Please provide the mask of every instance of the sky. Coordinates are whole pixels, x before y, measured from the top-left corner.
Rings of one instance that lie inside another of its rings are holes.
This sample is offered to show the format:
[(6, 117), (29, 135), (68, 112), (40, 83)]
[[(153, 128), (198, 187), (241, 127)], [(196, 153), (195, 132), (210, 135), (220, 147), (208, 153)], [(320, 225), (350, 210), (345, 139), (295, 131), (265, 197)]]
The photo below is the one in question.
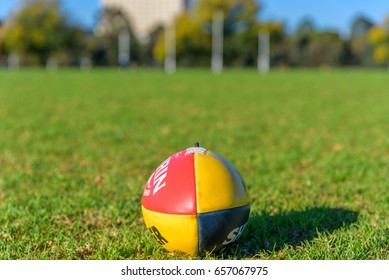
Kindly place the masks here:
[[(63, 10), (73, 23), (79, 24), (81, 26), (88, 29), (93, 29), (93, 26), (96, 24), (99, 10), (100, 8), (100, 0), (61, 0)], [(13, 10), (14, 10), (20, 0), (0, 0), (0, 20), (2, 20)]]
[[(262, 21), (272, 20), (284, 22), (286, 27), (286, 31), (293, 32), (303, 19), (308, 18), (314, 23), (316, 28), (323, 30), (334, 30), (344, 35), (349, 31), (353, 20), (360, 15), (367, 17), (375, 23), (381, 23), (389, 13), (389, 0), (383, 0), (306, 0), (260, 0), (261, 6), (259, 17)], [(63, 8), (66, 13), (70, 18), (71, 22), (76, 23), (87, 29), (92, 29), (96, 23), (98, 14), (100, 7), (100, 0), (61, 0)], [(19, 0), (0, 0), (0, 20), (4, 19), (15, 7)], [(169, 0), (160, 0), (163, 1), (171, 1)]]
[(312, 20), (316, 28), (323, 30), (335, 30), (343, 35), (347, 35), (355, 18), (362, 15), (369, 19), (375, 23), (382, 23), (389, 14), (389, 0), (292, 0), (262, 0), (262, 9), (259, 16), (263, 20), (275, 20), (284, 22), (288, 31), (292, 31), (296, 29), (303, 19), (308, 18)]

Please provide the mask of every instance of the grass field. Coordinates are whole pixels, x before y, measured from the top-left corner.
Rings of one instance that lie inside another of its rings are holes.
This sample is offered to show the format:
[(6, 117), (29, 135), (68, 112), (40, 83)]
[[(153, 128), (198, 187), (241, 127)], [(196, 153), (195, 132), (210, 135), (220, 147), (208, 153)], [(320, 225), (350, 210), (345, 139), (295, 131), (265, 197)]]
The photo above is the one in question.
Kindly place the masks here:
[(206, 255), (202, 259), (389, 259), (389, 72), (374, 70), (276, 71), (264, 77), (251, 70), (230, 70), (216, 76), (205, 70), (182, 70), (173, 75), (167, 75), (158, 70), (97, 70), (86, 72), (63, 70), (53, 73), (32, 70), (8, 71), (2, 70), (0, 76), (0, 259), (189, 259), (185, 255), (168, 253), (157, 244), (144, 225), (141, 213), (141, 196), (148, 177), (161, 162), (172, 154), (193, 145), (197, 140), (203, 146), (227, 158), (242, 173), (251, 197), (251, 215), (245, 231), (240, 240), (218, 255)]

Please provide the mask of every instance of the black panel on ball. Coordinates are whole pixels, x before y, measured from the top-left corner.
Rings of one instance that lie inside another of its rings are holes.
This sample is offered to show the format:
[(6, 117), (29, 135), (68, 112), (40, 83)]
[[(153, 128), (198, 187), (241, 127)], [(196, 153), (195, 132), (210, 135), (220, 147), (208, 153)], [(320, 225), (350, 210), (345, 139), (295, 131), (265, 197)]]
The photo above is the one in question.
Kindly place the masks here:
[(224, 210), (202, 213), (197, 215), (199, 234), (199, 253), (210, 252), (217, 252), (221, 249), (239, 238), (244, 229), (244, 226), (248, 220), (250, 209), (250, 205), (246, 205), (240, 207)]

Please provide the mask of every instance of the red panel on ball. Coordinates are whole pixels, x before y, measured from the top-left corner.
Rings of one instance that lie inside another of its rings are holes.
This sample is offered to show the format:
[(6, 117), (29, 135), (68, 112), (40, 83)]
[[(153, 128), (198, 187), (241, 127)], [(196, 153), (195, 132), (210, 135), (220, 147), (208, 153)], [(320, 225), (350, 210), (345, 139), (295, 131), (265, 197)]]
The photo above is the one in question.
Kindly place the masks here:
[(196, 186), (194, 172), (194, 157), (193, 153), (188, 153), (184, 150), (171, 156), (160, 165), (154, 172), (149, 179), (145, 187), (142, 199), (142, 204), (146, 209), (162, 213), (177, 214), (197, 214), (196, 201)]

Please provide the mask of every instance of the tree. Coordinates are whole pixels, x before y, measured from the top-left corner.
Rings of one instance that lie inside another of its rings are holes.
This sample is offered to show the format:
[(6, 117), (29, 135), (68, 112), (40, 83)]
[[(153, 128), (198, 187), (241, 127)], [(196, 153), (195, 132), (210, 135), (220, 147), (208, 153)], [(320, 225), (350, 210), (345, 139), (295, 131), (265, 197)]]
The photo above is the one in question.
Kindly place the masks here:
[(380, 65), (388, 64), (389, 60), (389, 31), (387, 25), (388, 22), (389, 24), (389, 15), (385, 20), (383, 25), (376, 25), (370, 28), (368, 35), (369, 42), (373, 45), (374, 49), (373, 53), (373, 57), (376, 63)]
[(256, 62), (257, 38), (259, 29), (259, 25), (257, 19), (257, 15), (260, 7), (257, 1), (251, 0), (199, 0), (196, 7), (195, 13), (196, 17), (206, 32), (211, 36), (211, 28), (214, 11), (218, 10), (222, 10), (224, 19), (223, 25), (224, 27), (224, 60), (226, 65), (232, 65), (241, 66), (253, 64)]
[(322, 32), (317, 34), (313, 39), (310, 45), (309, 52), (309, 66), (339, 66), (339, 58), (341, 54), (343, 45), (342, 41), (338, 33), (326, 31), (327, 32)]
[(94, 58), (98, 64), (113, 65), (117, 65), (118, 51), (118, 38), (120, 30), (125, 30), (129, 32), (130, 36), (130, 40), (131, 60), (139, 62), (140, 58), (140, 48), (136, 41), (131, 25), (131, 21), (123, 11), (119, 9), (113, 8), (106, 8), (100, 13), (99, 20), (99, 25), (97, 30), (97, 34), (99, 38), (98, 48)]
[(3, 64), (6, 59), (5, 60), (5, 55), (6, 51), (3, 37), (4, 36), (3, 33), (3, 23), (4, 22), (0, 21), (0, 65)]
[(374, 25), (372, 21), (365, 17), (361, 15), (357, 17), (356, 17), (352, 24), (351, 29), (351, 38), (358, 38), (366, 36), (366, 35), (371, 27)]
[[(236, 65), (242, 65), (253, 64), (256, 60), (257, 38), (259, 27), (256, 17), (259, 7), (256, 1), (252, 0), (199, 0), (190, 12), (185, 12), (177, 17), (175, 24), (176, 28), (177, 60), (179, 64), (190, 65), (209, 65), (210, 62), (212, 30), (212, 20), (214, 12), (219, 9), (223, 10), (224, 23), (224, 58), (225, 64)], [(154, 51), (154, 56), (158, 62), (162, 62), (164, 55), (164, 35), (162, 33), (155, 46)]]
[(290, 53), (292, 65), (297, 66), (313, 67), (322, 66), (335, 66), (339, 65), (339, 60), (342, 54), (343, 46), (343, 42), (338, 33), (329, 31), (317, 31), (314, 26), (311, 20), (305, 19), (299, 26), (296, 31), (291, 40), (290, 46)]
[[(199, 21), (198, 21), (188, 13), (184, 12), (177, 17), (175, 21), (176, 53), (178, 65), (190, 66), (199, 65), (204, 66), (208, 64), (210, 50), (211, 48), (211, 41), (209, 36), (204, 31)], [(154, 47), (154, 52), (153, 50), (154, 58), (160, 63), (164, 62), (165, 55), (165, 35), (163, 30), (160, 35)]]
[[(271, 47), (270, 56), (270, 64), (277, 66), (283, 66), (289, 64), (288, 51), (288, 43), (286, 39), (284, 28), (284, 24), (277, 22), (266, 22), (259, 24), (259, 31), (268, 31), (270, 38), (270, 49)], [(256, 49), (253, 55), (257, 55)]]
[(371, 55), (371, 47), (368, 41), (367, 35), (370, 29), (373, 25), (373, 22), (366, 17), (360, 15), (353, 20), (351, 27), (351, 33), (349, 38), (345, 40), (342, 54), (340, 59), (341, 63), (349, 65), (356, 65), (369, 66), (372, 64)]
[(25, 5), (21, 8), (14, 18), (5, 24), (3, 37), (5, 48), (9, 51), (17, 52), (28, 59), (41, 64), (45, 63), (49, 56), (57, 51), (63, 46), (64, 42), (63, 34), (65, 34), (66, 24), (63, 16), (60, 10), (58, 2), (53, 0), (36, 0), (34, 1), (28, 1), (24, 2)]
[(343, 45), (342, 52), (340, 56), (340, 63), (343, 65), (352, 65), (369, 66), (372, 64), (371, 55), (371, 47), (368, 41), (367, 35), (370, 29), (373, 25), (373, 22), (364, 16), (360, 15), (354, 19), (351, 25), (351, 30), (350, 37), (344, 40)]
[(290, 57), (292, 65), (297, 65), (308, 66), (311, 64), (309, 60), (310, 60), (310, 46), (315, 36), (316, 32), (314, 25), (311, 19), (306, 18), (301, 21), (294, 34), (291, 41), (289, 49), (290, 53)]
[(223, 11), (224, 17), (224, 31), (227, 35), (245, 30), (252, 26), (256, 24), (256, 18), (259, 8), (258, 3), (253, 0), (199, 0), (197, 4), (195, 12), (198, 19), (202, 24), (208, 26), (208, 30), (210, 31), (214, 11), (219, 9)]

